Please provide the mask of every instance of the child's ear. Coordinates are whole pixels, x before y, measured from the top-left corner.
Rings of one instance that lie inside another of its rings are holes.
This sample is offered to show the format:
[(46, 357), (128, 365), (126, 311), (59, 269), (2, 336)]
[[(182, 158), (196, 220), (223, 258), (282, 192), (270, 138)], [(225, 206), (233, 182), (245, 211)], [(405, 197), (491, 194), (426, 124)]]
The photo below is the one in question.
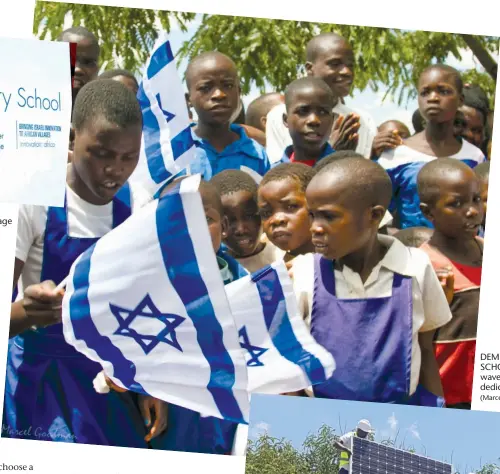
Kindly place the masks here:
[(386, 210), (383, 206), (377, 205), (372, 208), (371, 212), (371, 216), (374, 221), (381, 222), (385, 215), (386, 211)]
[(429, 205), (425, 203), (420, 203), (420, 205), (419, 206), (422, 213), (429, 221), (433, 222), (433, 218), (431, 209)]
[(306, 72), (308, 76), (312, 76), (312, 72), (313, 64), (310, 62), (306, 62), (305, 65)]
[(285, 112), (283, 115), (283, 122), (285, 126), (286, 127), (288, 128), (287, 118), (287, 114)]
[(191, 101), (189, 92), (186, 92), (185, 95), (185, 99), (188, 107), (191, 108), (192, 108), (192, 103)]
[(228, 235), (229, 223), (227, 216), (224, 215), (221, 220), (222, 239), (223, 240), (225, 240), (226, 239)]

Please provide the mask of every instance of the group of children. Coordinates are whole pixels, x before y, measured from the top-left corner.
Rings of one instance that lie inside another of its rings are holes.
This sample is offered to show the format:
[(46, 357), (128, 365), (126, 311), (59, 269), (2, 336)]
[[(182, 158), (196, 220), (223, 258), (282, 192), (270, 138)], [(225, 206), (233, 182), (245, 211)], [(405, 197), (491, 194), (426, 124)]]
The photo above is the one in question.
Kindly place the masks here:
[[(197, 160), (189, 170), (203, 175), (200, 191), (213, 247), (225, 285), (282, 258), (289, 267), (299, 308), (315, 339), (334, 355), (337, 367), (331, 380), (296, 395), (470, 409), (489, 168), (480, 149), (456, 133), (456, 116), (463, 103), (463, 87), (459, 72), (445, 65), (432, 65), (422, 73), (418, 84), (419, 110), (426, 126), (413, 136), (401, 122), (389, 121), (373, 133), (369, 119), (351, 111), (344, 103), (354, 80), (353, 50), (344, 38), (331, 33), (314, 37), (307, 47), (307, 77), (292, 81), (283, 95), (271, 93), (255, 101), (247, 111), (248, 124), (232, 123), (241, 101), (237, 68), (232, 60), (220, 52), (203, 53), (190, 62), (186, 74), (188, 104), (197, 114), (191, 129), (197, 144)], [(78, 42), (71, 140), (64, 208), (20, 206), (14, 280), (20, 292), (12, 305), (2, 436), (49, 440), (224, 454), (230, 454), (236, 425), (145, 396), (113, 389), (108, 395), (96, 394), (92, 382), (101, 369), (64, 342), (60, 313), (63, 291), (54, 291), (78, 256), (142, 205), (139, 192), (127, 185), (140, 157), (142, 114), (135, 96), (139, 86), (133, 75), (123, 70), (108, 71), (96, 78), (99, 50), (95, 36), (80, 26), (63, 32), (59, 40)], [(274, 159), (262, 144), (270, 137), (282, 137), (285, 128), (287, 144)]]

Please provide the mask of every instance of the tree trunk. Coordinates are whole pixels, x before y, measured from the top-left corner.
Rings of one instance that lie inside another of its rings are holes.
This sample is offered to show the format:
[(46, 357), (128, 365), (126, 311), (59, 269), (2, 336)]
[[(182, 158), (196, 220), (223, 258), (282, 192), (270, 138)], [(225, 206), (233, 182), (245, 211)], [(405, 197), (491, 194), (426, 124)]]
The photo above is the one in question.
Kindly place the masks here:
[(461, 36), (464, 41), (479, 61), (485, 70), (493, 79), (496, 83), (497, 75), (498, 65), (489, 52), (474, 35), (461, 34)]

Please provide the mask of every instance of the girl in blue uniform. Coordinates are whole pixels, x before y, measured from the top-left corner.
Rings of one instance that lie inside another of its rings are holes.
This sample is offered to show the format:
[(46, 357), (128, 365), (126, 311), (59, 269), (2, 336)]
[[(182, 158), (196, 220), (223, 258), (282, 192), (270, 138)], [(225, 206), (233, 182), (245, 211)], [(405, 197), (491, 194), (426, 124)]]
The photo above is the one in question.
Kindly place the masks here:
[(463, 161), (473, 168), (478, 164), (484, 161), (485, 157), (480, 149), (460, 137), (456, 137), (454, 128), (457, 111), (463, 104), (463, 84), (460, 74), (454, 68), (440, 64), (429, 66), (420, 76), (418, 87), (418, 97), (420, 113), (426, 123), (425, 129), (404, 141), (402, 145), (390, 150), (384, 151), (378, 161), (386, 170), (391, 177), (394, 195), (389, 211), (397, 211), (401, 228), (423, 226), (432, 228), (430, 221), (424, 217), (419, 207), (420, 203), (417, 190), (417, 175), (421, 168), (428, 162), (440, 157), (450, 157)]
[(64, 207), (21, 206), (19, 217), (14, 276), (14, 287), (20, 284), (18, 301), (12, 304), (3, 422), (5, 435), (14, 438), (132, 447), (146, 447), (150, 437), (143, 420), (154, 411), (156, 433), (165, 425), (165, 404), (149, 397), (134, 397), (127, 393), (98, 394), (93, 387), (93, 380), (102, 368), (78, 352), (64, 341), (61, 320), (61, 294), (53, 291), (54, 286), (66, 278), (75, 259), (104, 235), (130, 216), (132, 199), (127, 181), (137, 164), (141, 145), (142, 121), (141, 110), (133, 92), (114, 80), (92, 81), (81, 89), (74, 104), (73, 119), (74, 137), (73, 160), (68, 166), (66, 191)]

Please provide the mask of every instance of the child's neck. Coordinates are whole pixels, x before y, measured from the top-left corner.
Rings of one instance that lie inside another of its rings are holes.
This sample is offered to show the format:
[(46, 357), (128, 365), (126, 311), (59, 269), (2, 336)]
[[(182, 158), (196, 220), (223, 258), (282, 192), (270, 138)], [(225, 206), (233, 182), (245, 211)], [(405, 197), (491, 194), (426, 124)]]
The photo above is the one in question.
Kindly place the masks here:
[(210, 124), (198, 122), (194, 130), (195, 134), (200, 138), (206, 141), (219, 152), (223, 151), (230, 144), (238, 140), (239, 136), (230, 129), (230, 123), (220, 124)]
[(459, 152), (461, 148), (461, 144), (454, 135), (453, 126), (453, 122), (435, 123), (429, 121), (423, 133), (427, 145), (428, 153), (438, 157), (449, 157)]
[(340, 270), (344, 265), (348, 267), (353, 271), (359, 274), (363, 283), (365, 283), (376, 265), (381, 261), (387, 252), (387, 248), (382, 245), (379, 241), (377, 232), (365, 246), (357, 251), (338, 260), (336, 264)]
[(239, 255), (229, 248), (227, 249), (227, 253), (232, 257), (237, 259), (241, 259), (253, 257), (263, 251), (267, 243), (263, 242), (259, 242), (259, 243), (255, 249), (251, 254), (247, 255)]
[(312, 243), (312, 241), (308, 241), (300, 247), (296, 248), (297, 249), (287, 251), (287, 254), (291, 256), (291, 257), (295, 257), (300, 255), (304, 255), (309, 253), (313, 253), (315, 250), (314, 246)]
[(90, 204), (99, 206), (108, 204), (112, 200), (104, 201), (93, 194), (88, 188), (75, 170), (74, 166), (70, 163), (68, 166), (67, 171), (66, 183), (75, 194), (83, 200)]
[(434, 247), (451, 260), (465, 265), (478, 266), (482, 264), (482, 250), (476, 238), (472, 236), (468, 236), (450, 237), (445, 235), (437, 229), (436, 229), (428, 242), (430, 246)]
[(326, 144), (324, 144), (319, 150), (315, 151), (306, 151), (300, 148), (296, 148), (295, 145), (293, 149), (294, 157), (294, 161), (308, 161), (312, 160), (316, 161), (321, 158), (321, 156), (326, 146)]

